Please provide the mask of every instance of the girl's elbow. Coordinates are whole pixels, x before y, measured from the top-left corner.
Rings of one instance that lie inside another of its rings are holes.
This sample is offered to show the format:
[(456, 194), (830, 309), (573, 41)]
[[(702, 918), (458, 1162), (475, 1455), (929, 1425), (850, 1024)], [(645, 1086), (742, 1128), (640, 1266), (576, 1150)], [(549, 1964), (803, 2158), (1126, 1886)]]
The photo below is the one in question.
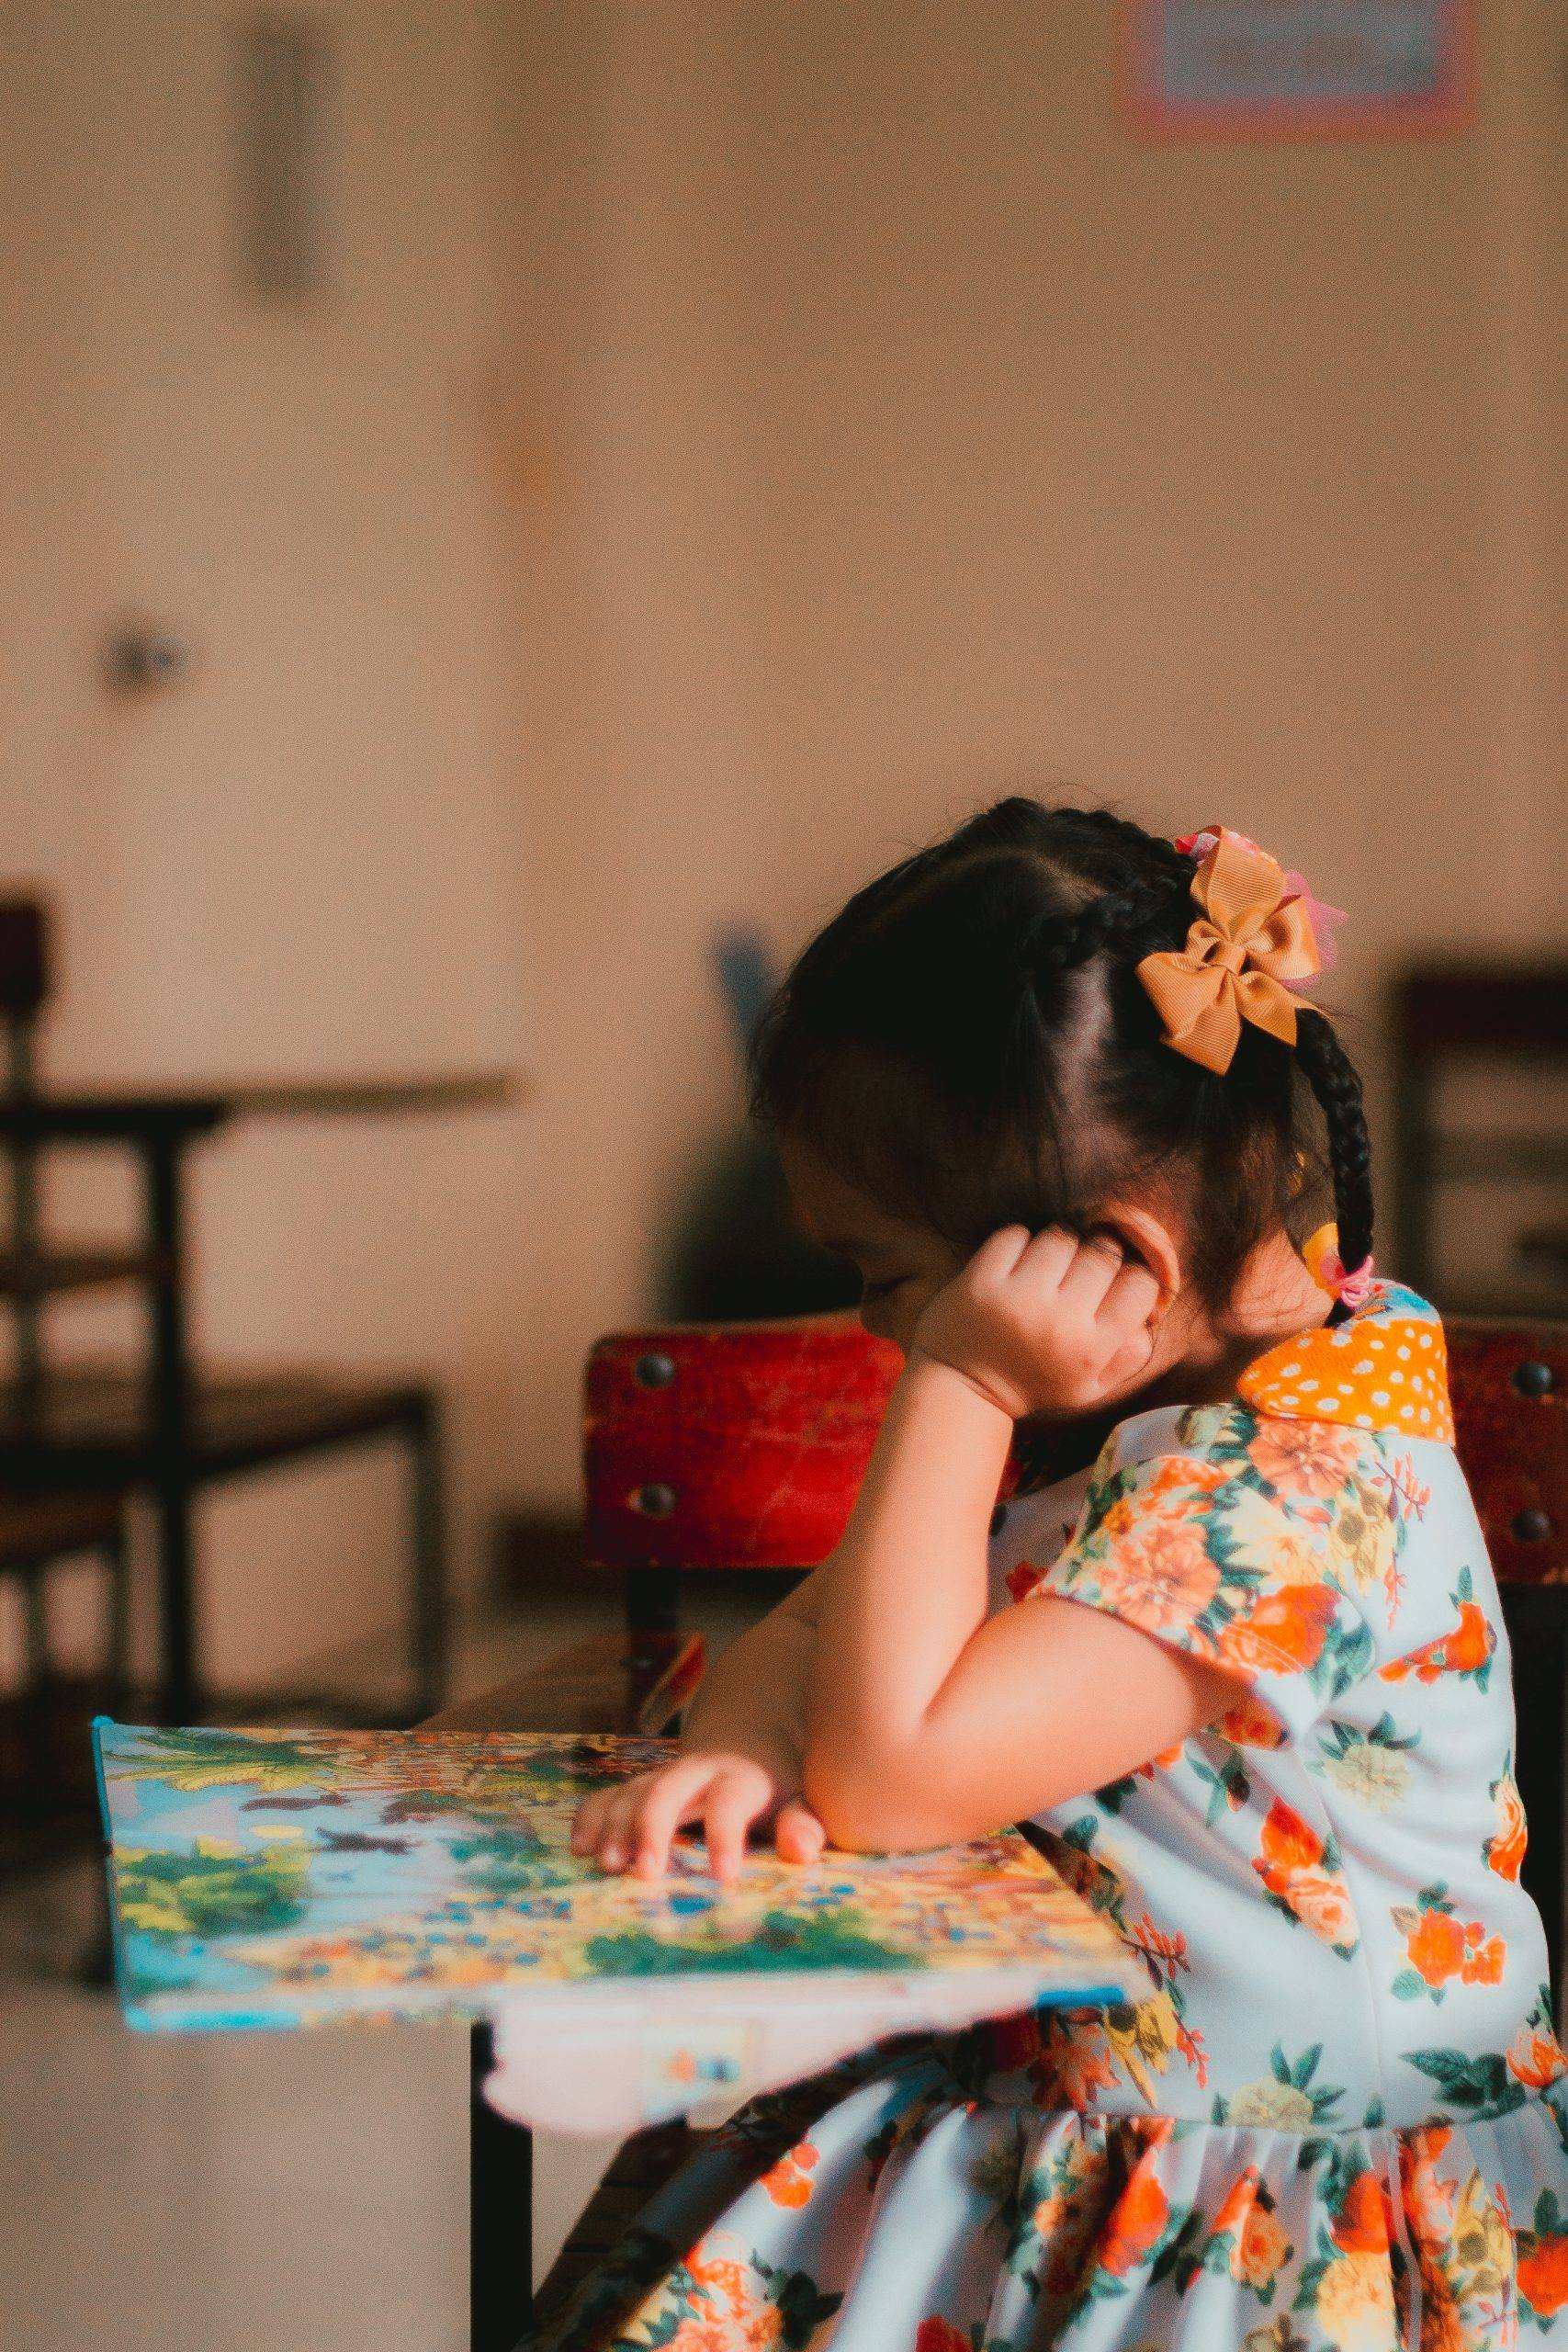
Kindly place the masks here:
[(803, 1792), (807, 1804), (821, 1822), (830, 1843), (844, 1851), (879, 1853), (908, 1850), (934, 1841), (913, 1820), (894, 1759), (836, 1755), (821, 1743), (808, 1744), (803, 1770)]

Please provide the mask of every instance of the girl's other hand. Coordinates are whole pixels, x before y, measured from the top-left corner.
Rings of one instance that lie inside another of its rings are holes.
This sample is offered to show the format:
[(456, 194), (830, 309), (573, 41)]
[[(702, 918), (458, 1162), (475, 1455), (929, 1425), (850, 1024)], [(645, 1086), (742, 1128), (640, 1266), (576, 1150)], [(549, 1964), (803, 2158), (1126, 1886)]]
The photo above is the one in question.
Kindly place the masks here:
[(928, 1302), (917, 1322), (910, 1351), (951, 1366), (1015, 1420), (1038, 1412), (1068, 1413), (1089, 1410), (1134, 1383), (1153, 1353), (1163, 1294), (1155, 1275), (1107, 1232), (1085, 1239), (1056, 1227), (1033, 1234), (1015, 1224), (992, 1234), (960, 1272)]
[(585, 1800), (574, 1819), (570, 1843), (575, 1855), (596, 1858), (603, 1871), (652, 1880), (664, 1874), (676, 1829), (702, 1820), (713, 1874), (726, 1884), (739, 1879), (750, 1830), (771, 1826), (779, 1856), (800, 1864), (817, 1860), (826, 1844), (826, 1832), (785, 1777), (750, 1755), (722, 1750), (695, 1750)]

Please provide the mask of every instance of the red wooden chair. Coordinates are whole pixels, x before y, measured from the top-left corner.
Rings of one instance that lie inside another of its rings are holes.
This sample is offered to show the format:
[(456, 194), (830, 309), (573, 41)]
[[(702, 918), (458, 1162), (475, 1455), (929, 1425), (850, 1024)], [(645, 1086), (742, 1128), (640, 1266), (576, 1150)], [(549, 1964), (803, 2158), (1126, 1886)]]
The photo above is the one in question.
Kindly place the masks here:
[[(624, 1578), (627, 1633), (581, 1645), (541, 1669), (434, 1720), (452, 1728), (664, 1731), (701, 1678), (702, 1639), (678, 1629), (681, 1577), (725, 1568), (772, 1572), (759, 1600), (775, 1598), (777, 1573), (817, 1566), (839, 1539), (902, 1359), (894, 1346), (866, 1336), (852, 1314), (768, 1324), (669, 1328), (605, 1337), (591, 1351), (585, 1379), (586, 1547), (590, 1562)], [(1546, 1918), (1554, 1985), (1560, 1985), (1563, 1872), (1564, 1593), (1568, 1584), (1568, 1328), (1462, 1320), (1448, 1326), (1459, 1450), (1476, 1498), (1510, 1623), (1519, 1724), (1515, 1764), (1532, 1832), (1523, 1875)], [(479, 2095), (491, 2056), (487, 2029), (474, 2029), (471, 2144), (471, 2352), (512, 2352), (530, 2313), (531, 2164), (529, 2133), (494, 2115)], [(538, 2293), (539, 2313), (555, 2311), (692, 2146), (692, 2132), (680, 2123), (643, 2131), (624, 2145)]]

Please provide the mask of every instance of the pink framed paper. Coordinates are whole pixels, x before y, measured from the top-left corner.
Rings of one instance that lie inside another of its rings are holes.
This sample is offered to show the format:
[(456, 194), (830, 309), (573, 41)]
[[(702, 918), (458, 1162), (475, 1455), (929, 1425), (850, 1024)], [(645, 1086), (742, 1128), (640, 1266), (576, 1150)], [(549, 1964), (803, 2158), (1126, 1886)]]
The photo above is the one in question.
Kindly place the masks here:
[(1464, 131), (1474, 117), (1476, 78), (1474, 0), (1118, 0), (1116, 75), (1119, 111), (1139, 136), (1156, 141), (1276, 141), (1444, 136)]

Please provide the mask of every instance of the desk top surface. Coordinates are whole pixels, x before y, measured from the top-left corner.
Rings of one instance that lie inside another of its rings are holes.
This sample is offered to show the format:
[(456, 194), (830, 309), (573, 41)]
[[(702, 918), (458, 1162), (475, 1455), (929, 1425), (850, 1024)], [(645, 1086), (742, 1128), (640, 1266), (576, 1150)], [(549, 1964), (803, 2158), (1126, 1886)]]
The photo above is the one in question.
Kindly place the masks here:
[(195, 1137), (241, 1116), (339, 1116), (430, 1112), (514, 1104), (526, 1096), (526, 1083), (517, 1075), (495, 1070), (382, 1077), (242, 1080), (137, 1086), (119, 1081), (39, 1091), (24, 1099), (0, 1097), (0, 1136), (88, 1139), (155, 1136)]
[(604, 1875), (570, 1852), (570, 1822), (584, 1794), (669, 1756), (672, 1743), (607, 1736), (141, 1729), (102, 1721), (95, 1728), (107, 1829), (118, 1985), (128, 2019), (145, 2029), (305, 2027), (347, 2018), (389, 2023), (434, 2017), (491, 2020), (498, 2063), (485, 2087), (491, 2105), (517, 2120), (578, 2132), (620, 2132), (778, 2086), (895, 2034), (949, 2030), (1041, 2003), (1100, 2006), (1146, 1997), (1153, 1983), (1111, 1927), (1017, 1832), (908, 1856), (829, 1855), (798, 1868), (759, 1848), (732, 1890), (716, 1886), (694, 1841), (682, 1839), (660, 1883)]
[(1112, 1928), (1015, 1831), (929, 1852), (886, 1856), (829, 1853), (817, 1865), (795, 1867), (758, 1848), (735, 1889), (719, 1889), (694, 1841), (681, 1840), (668, 1878), (653, 1883), (606, 1875), (570, 1852), (570, 1822), (583, 1796), (669, 1756), (672, 1743), (607, 1736), (138, 1728), (104, 1722), (96, 1728), (111, 1860), (120, 1991), (132, 2021), (155, 2030), (214, 2024), (298, 2027), (349, 2017), (488, 2016), (544, 2001), (554, 2022), (576, 2017), (589, 2034), (615, 2005), (649, 2018), (719, 1996), (767, 2011), (792, 1979), (818, 2007), (852, 1984), (1023, 1977), (1038, 1999), (1124, 1998), (1142, 1982)]

